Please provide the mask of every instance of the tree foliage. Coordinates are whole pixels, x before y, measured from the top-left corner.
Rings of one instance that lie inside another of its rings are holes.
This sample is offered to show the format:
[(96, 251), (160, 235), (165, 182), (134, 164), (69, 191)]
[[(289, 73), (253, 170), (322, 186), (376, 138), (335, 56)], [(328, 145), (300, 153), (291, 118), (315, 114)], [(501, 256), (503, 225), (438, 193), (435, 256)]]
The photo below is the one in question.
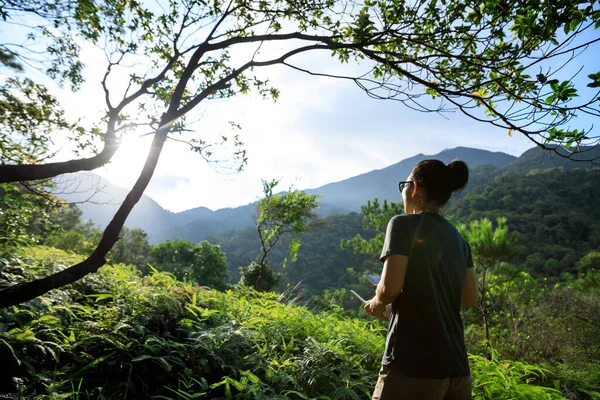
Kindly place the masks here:
[(496, 268), (501, 261), (506, 261), (511, 259), (515, 252), (514, 248), (518, 235), (514, 232), (508, 233), (508, 228), (505, 217), (498, 217), (496, 226), (494, 227), (491, 221), (485, 218), (481, 220), (471, 221), (468, 225), (464, 224), (458, 224), (457, 229), (469, 244), (471, 248), (473, 260), (477, 274), (479, 294), (478, 308), (480, 309), (483, 321), (483, 326), (488, 343), (491, 343), (490, 326), (490, 315), (491, 311), (490, 296), (490, 275), (494, 268)]
[(147, 240), (148, 234), (141, 229), (132, 229), (124, 227), (121, 232), (120, 238), (110, 251), (110, 263), (120, 263), (128, 265), (133, 265), (142, 270), (146, 269), (146, 265), (150, 257), (151, 247)]
[[(563, 78), (557, 73), (561, 64), (571, 61), (577, 37), (585, 31), (592, 31), (600, 27), (600, 11), (595, 1), (580, 1), (536, 2), (501, 4), (493, 1), (461, 2), (423, 0), (408, 4), (394, 2), (366, 1), (350, 27), (341, 27), (344, 32), (355, 41), (376, 40), (375, 46), (357, 51), (336, 50), (344, 61), (349, 55), (364, 56), (378, 62), (372, 74), (386, 82), (381, 85), (374, 84), (371, 91), (376, 97), (394, 98), (422, 109), (429, 109), (418, 101), (420, 95), (409, 92), (410, 84), (420, 84), (432, 98), (441, 98), (471, 117), (505, 128), (511, 135), (513, 130), (521, 132), (538, 144), (555, 143), (570, 145), (589, 135), (591, 130), (567, 128), (568, 123), (581, 111), (598, 116), (597, 102), (598, 72), (590, 70), (587, 81), (578, 82), (571, 76)], [(581, 41), (583, 46), (593, 41), (595, 36), (591, 35)], [(586, 99), (575, 102), (576, 98), (584, 93)], [(594, 89), (587, 91), (581, 89), (584, 84)], [(386, 38), (384, 42), (377, 42), (379, 35)], [(443, 110), (443, 101), (438, 110)], [(385, 93), (392, 88), (392, 94)]]
[(150, 265), (160, 271), (165, 271), (171, 273), (180, 280), (192, 282), (196, 285), (200, 285), (222, 289), (226, 287), (225, 282), (228, 277), (226, 259), (225, 253), (221, 251), (219, 245), (213, 245), (206, 241), (202, 241), (197, 244), (187, 241), (177, 239), (167, 241), (152, 247)]
[(403, 214), (403, 208), (401, 204), (393, 202), (388, 203), (385, 199), (381, 206), (377, 198), (372, 201), (368, 201), (366, 205), (361, 206), (362, 214), (363, 229), (368, 230), (374, 230), (376, 233), (375, 237), (366, 240), (359, 234), (350, 240), (341, 240), (340, 245), (343, 248), (351, 248), (357, 254), (363, 254), (378, 257), (381, 253), (385, 238), (385, 231), (388, 223), (393, 216)]
[[(290, 261), (294, 263), (297, 259), (300, 246), (299, 236), (322, 221), (317, 220), (315, 210), (318, 206), (318, 195), (311, 195), (300, 190), (296, 190), (291, 187), (286, 193), (273, 193), (279, 183), (276, 179), (271, 181), (263, 181), (263, 192), (264, 196), (258, 203), (258, 215), (256, 219), (256, 228), (260, 242), (260, 254), (256, 261), (240, 270), (242, 278), (241, 282), (258, 290), (272, 290), (280, 280), (279, 276), (269, 265), (269, 257), (276, 244), (286, 235), (292, 235), (288, 246)], [(287, 265), (287, 258), (284, 258), (282, 269)]]
[[(298, 287), (297, 295), (307, 300), (328, 290), (332, 291), (347, 286), (366, 296), (368, 288), (356, 278), (381, 266), (378, 262), (365, 255), (354, 254), (335, 245), (343, 238), (351, 239), (358, 231), (365, 238), (373, 237), (373, 231), (362, 231), (361, 217), (355, 213), (344, 215), (333, 215), (324, 219), (323, 223), (300, 235), (301, 248), (296, 262), (286, 264), (285, 274), (281, 283), (286, 287)], [(234, 282), (238, 282), (239, 266), (249, 266), (256, 258), (256, 249), (260, 247), (260, 242), (255, 228), (248, 228), (216, 233), (205, 237), (209, 241), (220, 245), (227, 255), (228, 267)], [(292, 238), (284, 236), (272, 249), (269, 256), (270, 265), (281, 266), (289, 255), (289, 244)], [(357, 299), (348, 297), (349, 303)], [(277, 268), (277, 272), (283, 271)]]

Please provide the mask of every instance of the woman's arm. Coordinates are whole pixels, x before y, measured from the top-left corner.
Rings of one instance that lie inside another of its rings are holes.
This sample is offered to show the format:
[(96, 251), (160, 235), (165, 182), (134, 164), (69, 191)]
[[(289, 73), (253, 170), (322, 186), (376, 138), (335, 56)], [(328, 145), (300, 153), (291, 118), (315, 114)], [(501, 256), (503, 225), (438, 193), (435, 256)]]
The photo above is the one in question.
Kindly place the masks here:
[(403, 289), (408, 261), (408, 257), (404, 255), (390, 255), (385, 260), (380, 281), (377, 287), (375, 299), (380, 303), (386, 305), (392, 303), (401, 292)]
[(477, 280), (475, 270), (474, 268), (466, 268), (466, 276), (462, 292), (461, 301), (461, 306), (466, 307), (475, 306), (477, 303), (479, 294)]
[(388, 319), (383, 314), (387, 305), (393, 302), (403, 289), (408, 261), (408, 257), (404, 255), (391, 255), (385, 258), (380, 282), (377, 287), (375, 297), (365, 304), (364, 308), (367, 313), (372, 316), (384, 320)]

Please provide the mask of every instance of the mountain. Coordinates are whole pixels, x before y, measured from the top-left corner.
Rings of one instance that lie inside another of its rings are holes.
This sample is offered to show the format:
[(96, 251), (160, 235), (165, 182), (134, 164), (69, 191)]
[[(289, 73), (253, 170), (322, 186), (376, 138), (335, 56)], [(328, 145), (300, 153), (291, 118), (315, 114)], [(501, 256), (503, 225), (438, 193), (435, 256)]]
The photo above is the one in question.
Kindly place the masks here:
[(565, 272), (577, 273), (577, 262), (590, 251), (600, 251), (600, 210), (597, 206), (597, 201), (600, 197), (600, 168), (574, 168), (569, 170), (563, 167), (535, 169), (525, 173), (508, 168), (495, 176), (491, 182), (475, 188), (462, 199), (450, 206), (448, 211), (457, 221), (466, 222), (483, 218), (487, 218), (493, 221), (498, 217), (505, 217), (510, 230), (517, 233), (519, 237), (516, 246), (518, 254), (512, 261), (541, 276), (558, 276)]
[[(548, 153), (537, 147), (527, 151), (518, 158), (504, 153), (463, 147), (445, 150), (435, 155), (419, 154), (382, 169), (373, 171), (306, 191), (307, 193), (323, 195), (318, 214), (323, 217), (351, 212), (360, 212), (360, 206), (375, 198), (398, 202), (400, 198), (397, 187), (397, 182), (405, 178), (419, 161), (429, 158), (439, 159), (446, 163), (458, 158), (464, 160), (471, 168), (471, 177), (468, 187), (457, 199), (461, 198), (473, 188), (489, 182), (499, 171), (520, 171), (527, 172), (533, 169), (556, 167), (562, 166), (566, 168), (594, 166), (590, 163), (576, 162), (557, 156), (549, 157)], [(164, 209), (149, 197), (144, 195), (135, 207), (126, 222), (126, 226), (133, 228), (140, 228), (148, 232), (150, 243), (158, 243), (170, 238), (181, 238), (197, 242), (206, 236), (214, 233), (247, 227), (254, 225), (253, 217), (256, 213), (256, 203), (213, 211), (205, 207), (200, 207), (177, 213), (170, 212)], [(117, 186), (92, 173), (78, 173), (60, 179), (55, 193), (67, 201), (78, 205), (82, 211), (84, 220), (91, 220), (101, 228), (106, 226), (129, 191)], [(587, 157), (600, 155), (600, 148), (594, 148), (584, 154)]]
[[(181, 212), (175, 213), (166, 210), (148, 196), (144, 194), (127, 219), (125, 225), (131, 228), (140, 228), (147, 232), (150, 243), (158, 243), (171, 238), (180, 238), (198, 242), (205, 236), (217, 232), (253, 226), (257, 203), (253, 203), (238, 207), (221, 209), (214, 211), (204, 207), (199, 207)], [(57, 196), (72, 204), (76, 204), (82, 210), (82, 219), (86, 221), (91, 220), (100, 228), (104, 228), (110, 221), (127, 194), (128, 190), (113, 184), (95, 173), (90, 172), (78, 173), (65, 175), (56, 180), (57, 187), (53, 190)], [(329, 215), (346, 213), (347, 211), (337, 206), (321, 203), (319, 209), (319, 215), (324, 217)]]
[(349, 211), (360, 212), (361, 206), (369, 200), (378, 199), (398, 202), (400, 198), (397, 182), (406, 178), (417, 163), (425, 159), (438, 159), (447, 164), (455, 159), (460, 159), (466, 162), (470, 168), (485, 165), (490, 165), (496, 167), (504, 167), (517, 158), (504, 153), (463, 147), (445, 150), (435, 155), (428, 155), (420, 154), (406, 159), (383, 169), (373, 171), (338, 182), (328, 184), (315, 189), (307, 190), (308, 194), (323, 194), (322, 201), (329, 204), (334, 204)]
[[(525, 151), (521, 156), (514, 160), (507, 166), (507, 170), (513, 171), (517, 170), (528, 171), (535, 169), (542, 169), (560, 167), (570, 170), (576, 168), (588, 168), (600, 166), (600, 146), (582, 147), (579, 152), (570, 153), (562, 147), (555, 150), (562, 156), (557, 155), (554, 151), (544, 151), (537, 147)], [(583, 161), (595, 159), (595, 161)]]
[[(540, 163), (541, 151), (531, 151), (502, 168), (484, 164), (471, 169), (470, 189), (454, 197), (445, 210), (453, 220), (465, 223), (485, 217), (493, 221), (498, 217), (506, 217), (510, 231), (519, 234), (512, 263), (534, 274), (555, 281), (565, 272), (576, 273), (582, 265), (578, 262), (591, 251), (600, 251), (600, 210), (595, 203), (600, 196), (600, 168), (590, 163), (575, 163), (566, 168), (562, 159), (546, 158)], [(361, 285), (354, 286), (357, 277), (379, 272), (381, 268), (375, 257), (358, 256), (347, 250), (340, 251), (339, 239), (349, 239), (358, 234), (367, 238), (375, 233), (363, 230), (361, 214), (349, 213), (327, 217), (326, 223), (301, 235), (298, 259), (295, 263), (287, 263), (284, 284), (294, 285), (300, 283), (307, 293), (331, 293), (340, 288), (360, 290)], [(228, 267), (234, 283), (238, 281), (238, 268), (248, 264), (258, 256), (260, 245), (255, 229), (246, 228), (209, 235), (206, 239), (220, 246), (227, 255)], [(270, 254), (270, 260), (275, 269), (282, 265), (286, 256), (289, 239), (284, 238)], [(527, 170), (529, 164), (540, 167)]]
[[(82, 210), (82, 220), (86, 221), (91, 220), (100, 228), (105, 228), (116, 212), (129, 191), (112, 183), (92, 172), (81, 172), (61, 176), (55, 180), (56, 186), (53, 190), (54, 194), (61, 198), (69, 203), (75, 204)], [(170, 229), (173, 225), (176, 217), (175, 213), (166, 210), (148, 196), (143, 195), (126, 220), (125, 225), (132, 228), (140, 228), (147, 232), (152, 243), (157, 242), (160, 232)]]

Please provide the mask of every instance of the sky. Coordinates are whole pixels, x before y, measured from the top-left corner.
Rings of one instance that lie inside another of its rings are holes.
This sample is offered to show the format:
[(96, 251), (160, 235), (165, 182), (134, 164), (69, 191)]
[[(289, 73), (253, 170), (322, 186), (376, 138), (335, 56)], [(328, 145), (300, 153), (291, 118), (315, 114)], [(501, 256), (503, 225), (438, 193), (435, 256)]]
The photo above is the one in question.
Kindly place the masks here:
[[(189, 137), (214, 138), (231, 133), (228, 121), (234, 121), (243, 128), (239, 133), (247, 153), (248, 163), (241, 173), (225, 173), (186, 148), (185, 144), (167, 141), (153, 177), (145, 193), (166, 209), (176, 212), (202, 206), (213, 210), (244, 205), (258, 200), (262, 192), (261, 180), (279, 179), (283, 190), (291, 185), (299, 189), (314, 188), (388, 166), (420, 153), (434, 155), (445, 149), (462, 146), (502, 152), (517, 156), (535, 145), (521, 134), (510, 136), (506, 130), (475, 121), (457, 112), (444, 114), (422, 113), (410, 109), (398, 102), (372, 99), (351, 81), (312, 76), (281, 66), (265, 68), (263, 72), (282, 93), (277, 101), (263, 100), (255, 94), (222, 101), (211, 101), (192, 117), (197, 120)], [(63, 104), (68, 116), (89, 121), (97, 119), (104, 107), (104, 96), (100, 83), (107, 64), (105, 54), (95, 47), (83, 46), (82, 60), (86, 66), (86, 81), (79, 92), (55, 89), (55, 93)], [(148, 151), (151, 136), (140, 136), (141, 130), (128, 136), (109, 164), (94, 171), (116, 185), (129, 189), (138, 177)], [(295, 64), (325, 73), (336, 73), (348, 68), (355, 72), (366, 69), (364, 65), (341, 65), (324, 52), (291, 59)], [(108, 82), (117, 93), (124, 81), (118, 78)], [(600, 64), (590, 55), (586, 62)], [(236, 55), (243, 58), (244, 50)]]
[[(420, 153), (434, 155), (445, 149), (463, 146), (503, 152), (517, 156), (533, 146), (532, 142), (520, 135), (509, 136), (507, 131), (474, 121), (458, 113), (440, 115), (413, 111), (397, 101), (372, 99), (352, 82), (322, 77), (314, 77), (283, 67), (272, 67), (267, 73), (271, 81), (282, 93), (277, 101), (260, 99), (257, 95), (243, 96), (225, 101), (214, 101), (204, 108), (199, 123), (194, 126), (194, 135), (205, 137), (231, 133), (228, 121), (234, 121), (241, 126), (240, 136), (247, 153), (248, 163), (241, 173), (223, 172), (186, 148), (185, 144), (167, 141), (153, 177), (145, 193), (166, 209), (176, 212), (202, 206), (213, 210), (244, 205), (258, 200), (262, 192), (261, 179), (279, 179), (283, 190), (291, 186), (300, 189), (314, 188), (388, 166)], [(138, 177), (148, 150), (151, 136), (139, 138), (132, 134), (117, 152), (110, 164), (95, 171), (111, 182), (125, 188), (130, 188)], [(99, 99), (92, 107), (102, 108), (102, 97), (97, 80), (103, 68), (89, 70), (87, 82), (79, 92), (62, 94), (67, 108), (75, 114), (84, 114), (93, 105), (80, 99)], [(338, 66), (324, 54), (302, 60), (324, 72), (334, 72)], [(105, 62), (103, 54), (91, 50), (86, 55), (88, 65), (103, 66)]]

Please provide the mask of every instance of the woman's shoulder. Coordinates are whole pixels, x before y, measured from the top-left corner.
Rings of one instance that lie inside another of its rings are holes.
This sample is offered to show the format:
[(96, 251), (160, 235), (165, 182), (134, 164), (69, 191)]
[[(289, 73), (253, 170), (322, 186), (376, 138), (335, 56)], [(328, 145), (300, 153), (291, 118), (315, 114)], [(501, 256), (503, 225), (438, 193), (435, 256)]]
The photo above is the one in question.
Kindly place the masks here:
[(437, 220), (437, 218), (441, 217), (441, 219), (445, 219), (444, 218), (435, 213), (429, 213), (419, 212), (421, 213), (409, 214), (402, 214), (396, 215), (391, 218), (391, 220), (410, 221), (418, 221), (424, 218), (434, 216)]
[(397, 221), (401, 222), (403, 221), (407, 221), (413, 218), (417, 214), (399, 214), (394, 216), (389, 220), (392, 221)]
[(392, 224), (396, 224), (400, 225), (401, 224), (410, 225), (418, 223), (422, 220), (423, 215), (419, 214), (401, 214), (393, 216), (390, 220), (391, 225)]

